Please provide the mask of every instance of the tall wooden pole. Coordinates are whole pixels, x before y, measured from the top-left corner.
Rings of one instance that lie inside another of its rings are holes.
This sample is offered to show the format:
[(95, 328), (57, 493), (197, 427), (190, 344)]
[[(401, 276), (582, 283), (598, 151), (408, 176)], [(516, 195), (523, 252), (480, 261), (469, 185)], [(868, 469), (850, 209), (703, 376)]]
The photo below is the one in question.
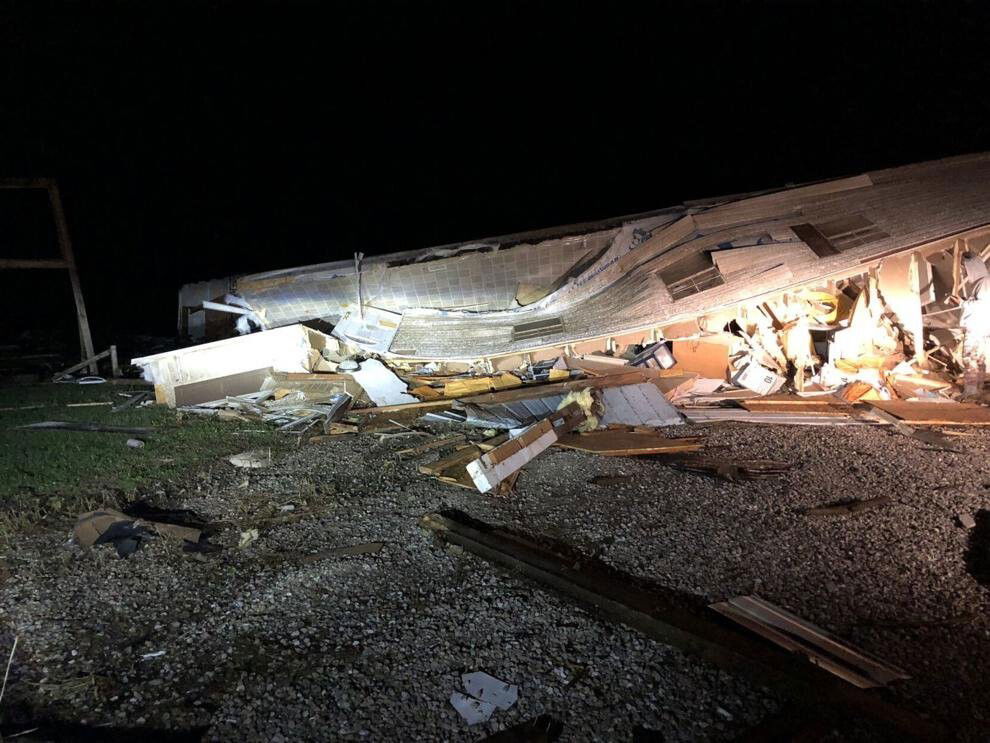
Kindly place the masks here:
[[(82, 360), (95, 356), (86, 309), (62, 204), (59, 190), (54, 180), (47, 180), (47, 189), (54, 217), (59, 247), (63, 260), (68, 271), (76, 308)], [(96, 361), (89, 363), (89, 373), (95, 375), (98, 371)]]

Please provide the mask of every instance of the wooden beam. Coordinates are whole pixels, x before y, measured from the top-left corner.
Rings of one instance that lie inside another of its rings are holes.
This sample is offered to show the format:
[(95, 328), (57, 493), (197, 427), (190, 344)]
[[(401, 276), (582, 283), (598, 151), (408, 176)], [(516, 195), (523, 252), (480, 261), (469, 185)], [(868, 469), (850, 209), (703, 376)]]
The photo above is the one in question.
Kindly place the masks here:
[[(81, 350), (81, 359), (91, 359), (94, 355), (94, 349), (85, 305), (61, 199), (57, 184), (53, 181), (47, 181), (47, 190), (56, 226), (56, 230), (60, 252), (68, 270), (76, 308)], [(94, 360), (89, 367), (90, 374), (96, 375), (98, 369)]]
[(928, 740), (946, 739), (947, 732), (940, 724), (913, 711), (895, 705), (879, 690), (864, 690), (851, 685), (795, 655), (786, 652), (734, 626), (724, 624), (696, 598), (661, 587), (649, 587), (643, 579), (625, 574), (563, 544), (551, 545), (545, 537), (521, 534), (472, 520), (459, 512), (429, 513), (420, 520), (420, 525), (436, 533), (441, 540), (458, 545), (490, 562), (494, 562), (598, 608), (604, 615), (635, 629), (660, 642), (699, 657), (728, 672), (746, 676), (800, 702), (820, 707), (824, 703), (851, 713), (864, 715), (892, 726), (911, 739)]
[(57, 381), (83, 368), (88, 366), (91, 374), (97, 374), (97, 362), (102, 359), (111, 355), (111, 349), (107, 350), (86, 358), (80, 362), (57, 373), (53, 376), (53, 381)]
[(58, 259), (10, 259), (0, 258), (0, 269), (64, 269), (68, 268), (68, 264), (64, 260)]

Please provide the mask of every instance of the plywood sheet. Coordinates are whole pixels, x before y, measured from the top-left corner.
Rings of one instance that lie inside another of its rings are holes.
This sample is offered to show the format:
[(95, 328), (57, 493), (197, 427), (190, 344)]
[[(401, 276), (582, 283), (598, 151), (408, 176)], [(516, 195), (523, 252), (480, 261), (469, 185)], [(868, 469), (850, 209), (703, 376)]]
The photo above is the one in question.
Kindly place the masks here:
[(696, 372), (703, 378), (726, 380), (730, 350), (730, 339), (719, 336), (714, 336), (710, 339), (698, 339), (676, 340), (672, 342), (672, 352), (677, 362), (672, 370), (680, 373), (689, 372)]

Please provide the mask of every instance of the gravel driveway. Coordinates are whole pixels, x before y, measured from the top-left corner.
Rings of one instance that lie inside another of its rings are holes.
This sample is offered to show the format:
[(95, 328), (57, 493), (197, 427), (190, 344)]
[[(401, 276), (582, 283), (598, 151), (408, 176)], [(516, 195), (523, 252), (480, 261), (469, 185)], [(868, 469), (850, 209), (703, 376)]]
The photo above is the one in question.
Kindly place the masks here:
[[(445, 550), (416, 524), (423, 513), (451, 506), (490, 523), (508, 524), (565, 540), (623, 569), (714, 601), (753, 591), (906, 670), (914, 677), (896, 688), (903, 705), (928, 711), (958, 728), (958, 740), (985, 740), (990, 693), (984, 677), (990, 666), (990, 593), (967, 568), (985, 549), (986, 513), (970, 531), (956, 523), (956, 514), (990, 508), (990, 433), (970, 429), (954, 439), (959, 453), (933, 450), (922, 442), (879, 429), (724, 424), (678, 427), (675, 435), (704, 435), (707, 456), (785, 459), (795, 468), (778, 479), (737, 484), (672, 469), (650, 459), (606, 458), (553, 449), (526, 467), (511, 498), (498, 499), (437, 482), (415, 469), (438, 453), (411, 462), (394, 456), (417, 438), (340, 437), (291, 450), (268, 468), (248, 472), (221, 461), (174, 483), (162, 483), (143, 494), (154, 505), (189, 508), (224, 527), (212, 540), (225, 549), (199, 560), (158, 539), (124, 560), (107, 545), (85, 552), (67, 542), (70, 525), (22, 536), (8, 551), (6, 580), (0, 572), (0, 650), (5, 661), (14, 634), (20, 639), (2, 707), (5, 734), (34, 721), (184, 731), (207, 740), (473, 740), (544, 712), (564, 721), (564, 741), (654, 739), (672, 741), (732, 739), (780, 707), (780, 700), (766, 691), (601, 618), (589, 609), (470, 555)], [(465, 673), (478, 669), (519, 686), (519, 702), (470, 729), (447, 701)], [(853, 516), (809, 517), (800, 510), (847, 498), (889, 495), (891, 503)], [(373, 541), (385, 543), (378, 553), (303, 561), (301, 555)], [(841, 739), (883, 740), (884, 731), (863, 724), (841, 733)], [(587, 481), (599, 474), (633, 475), (623, 483), (594, 485)], [(260, 538), (239, 550), (240, 531), (255, 526)]]

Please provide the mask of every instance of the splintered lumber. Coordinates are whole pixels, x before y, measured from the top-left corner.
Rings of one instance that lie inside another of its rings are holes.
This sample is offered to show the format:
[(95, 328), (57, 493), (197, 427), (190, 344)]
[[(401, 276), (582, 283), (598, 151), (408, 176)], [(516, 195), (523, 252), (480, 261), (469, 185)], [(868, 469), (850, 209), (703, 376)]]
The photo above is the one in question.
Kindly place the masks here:
[(462, 442), (466, 439), (462, 433), (448, 437), (435, 439), (415, 447), (401, 450), (396, 452), (396, 455), (400, 457), (414, 457), (436, 448), (440, 448)]
[(572, 433), (560, 437), (554, 445), (605, 456), (629, 456), (696, 451), (702, 448), (699, 437), (681, 438), (670, 438), (654, 432), (601, 430), (578, 434)]
[(754, 460), (739, 460), (694, 456), (662, 457), (658, 460), (669, 466), (688, 471), (711, 474), (719, 478), (732, 482), (775, 477), (781, 475), (792, 467), (792, 463), (779, 461), (758, 459)]
[(582, 423), (587, 418), (577, 402), (572, 402), (544, 419), (530, 426), (517, 436), (496, 447), (467, 465), (467, 471), (479, 491), (483, 493), (490, 491), (506, 478), (558, 441), (560, 436), (569, 432)]
[(810, 662), (863, 689), (884, 686), (894, 681), (911, 678), (904, 671), (866, 653), (840, 640), (824, 630), (755, 595), (738, 597), (709, 605), (715, 610), (789, 651), (806, 655)]
[(922, 425), (957, 425), (990, 426), (990, 408), (978, 404), (953, 402), (937, 403), (902, 401), (878, 401), (869, 401), (870, 405), (896, 417), (907, 424)]
[(426, 474), (446, 483), (473, 490), (475, 489), (474, 483), (466, 468), (468, 463), (474, 460), (508, 440), (508, 434), (503, 434), (483, 442), (465, 446), (450, 456), (439, 460), (431, 464), (420, 465), (418, 471), (422, 474)]
[(607, 617), (631, 627), (660, 642), (690, 653), (728, 672), (744, 675), (804, 704), (810, 704), (824, 712), (823, 705), (831, 705), (838, 721), (852, 715), (865, 715), (893, 726), (909, 737), (924, 740), (944, 740), (947, 732), (938, 724), (913, 711), (896, 706), (885, 696), (884, 689), (863, 690), (812, 664), (802, 655), (791, 653), (721, 619), (698, 597), (679, 592), (619, 571), (601, 561), (544, 537), (522, 534), (474, 520), (459, 512), (428, 513), (419, 523), (446, 542), (452, 544), (598, 608)]

